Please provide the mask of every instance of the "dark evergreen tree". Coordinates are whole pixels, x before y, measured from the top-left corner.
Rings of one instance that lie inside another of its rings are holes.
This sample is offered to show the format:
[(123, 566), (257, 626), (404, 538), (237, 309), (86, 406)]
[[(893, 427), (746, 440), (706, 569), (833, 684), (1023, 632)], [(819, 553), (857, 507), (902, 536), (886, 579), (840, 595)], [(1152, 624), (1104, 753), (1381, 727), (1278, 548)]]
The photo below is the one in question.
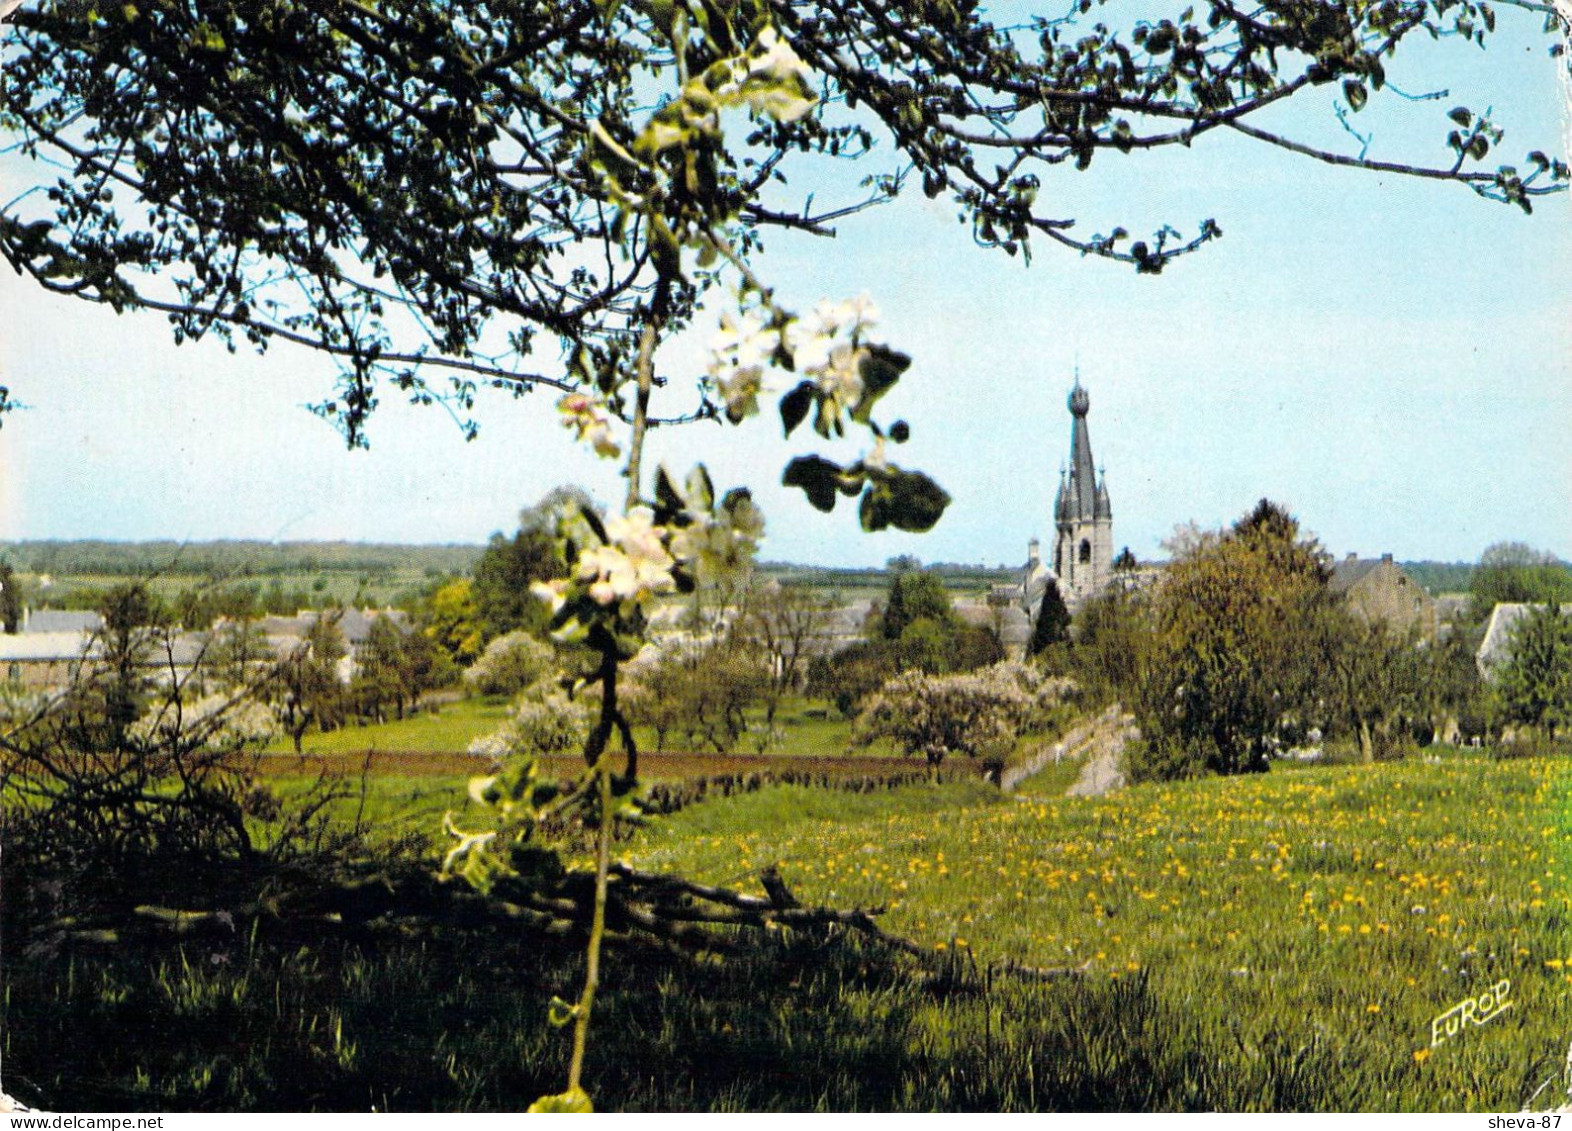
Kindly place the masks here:
[(1049, 647), (1068, 640), (1071, 617), (1059, 590), (1056, 580), (1050, 578), (1041, 599), (1027, 651), (1028, 656), (1037, 656)]
[(7, 562), (0, 562), (0, 624), (6, 634), (14, 634), (19, 631), (22, 614), (22, 603), (20, 585), (16, 580), (12, 566)]

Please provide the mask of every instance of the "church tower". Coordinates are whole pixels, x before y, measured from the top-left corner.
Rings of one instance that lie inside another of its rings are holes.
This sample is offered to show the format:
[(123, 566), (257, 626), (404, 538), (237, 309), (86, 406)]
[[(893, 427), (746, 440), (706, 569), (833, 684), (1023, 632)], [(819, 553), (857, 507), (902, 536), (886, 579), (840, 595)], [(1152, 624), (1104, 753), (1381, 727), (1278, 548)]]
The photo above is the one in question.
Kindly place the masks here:
[(1052, 567), (1067, 605), (1074, 606), (1101, 592), (1110, 579), (1112, 555), (1112, 515), (1105, 480), (1095, 474), (1088, 428), (1089, 396), (1077, 377), (1067, 403), (1072, 416), (1071, 461), (1068, 471), (1062, 470), (1054, 514), (1057, 533)]

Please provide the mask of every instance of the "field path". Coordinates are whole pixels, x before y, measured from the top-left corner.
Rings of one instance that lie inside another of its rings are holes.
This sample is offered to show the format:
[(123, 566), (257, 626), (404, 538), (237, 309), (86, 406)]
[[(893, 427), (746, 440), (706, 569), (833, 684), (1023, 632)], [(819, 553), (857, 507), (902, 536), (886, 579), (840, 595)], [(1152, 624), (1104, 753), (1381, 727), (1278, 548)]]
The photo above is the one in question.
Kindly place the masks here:
[(1077, 781), (1067, 790), (1066, 796), (1098, 796), (1124, 786), (1125, 780), (1120, 763), (1126, 740), (1136, 734), (1132, 717), (1116, 704), (1097, 719), (1080, 752), (1086, 754), (1086, 762)]
[(1125, 784), (1118, 764), (1126, 738), (1134, 734), (1133, 720), (1117, 703), (1098, 716), (1078, 722), (1058, 742), (1042, 747), (1024, 763), (1006, 770), (1000, 780), (1001, 789), (1008, 793), (1049, 766), (1070, 759), (1087, 759), (1080, 777), (1068, 792), (1073, 796), (1094, 796)]

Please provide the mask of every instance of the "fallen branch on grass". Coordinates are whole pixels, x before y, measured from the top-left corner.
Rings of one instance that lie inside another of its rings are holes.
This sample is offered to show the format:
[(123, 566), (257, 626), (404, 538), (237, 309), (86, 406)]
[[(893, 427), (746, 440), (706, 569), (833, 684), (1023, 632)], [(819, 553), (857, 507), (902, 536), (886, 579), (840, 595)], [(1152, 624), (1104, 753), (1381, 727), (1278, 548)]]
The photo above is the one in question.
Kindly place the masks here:
[[(547, 891), (509, 882), (487, 896), (420, 870), (396, 876), (381, 875), (304, 887), (230, 910), (187, 910), (143, 905), (118, 913), (56, 920), (35, 933), (35, 945), (116, 948), (124, 945), (200, 941), (223, 945), (255, 929), (314, 938), (337, 933), (353, 937), (441, 928), (519, 927), (553, 937), (580, 940), (587, 931), (592, 904), (593, 875), (570, 871)], [(883, 907), (842, 909), (803, 906), (773, 866), (759, 874), (764, 897), (700, 883), (675, 874), (646, 872), (620, 862), (610, 868), (607, 911), (608, 942), (625, 947), (648, 945), (676, 953), (734, 953), (740, 949), (743, 932), (793, 930), (828, 940), (838, 931), (852, 932), (877, 945), (907, 955), (932, 974), (948, 972), (954, 960), (944, 951), (884, 930), (877, 921)], [(1083, 974), (1089, 967), (1038, 967), (1007, 960), (991, 967), (997, 974), (1041, 981)]]

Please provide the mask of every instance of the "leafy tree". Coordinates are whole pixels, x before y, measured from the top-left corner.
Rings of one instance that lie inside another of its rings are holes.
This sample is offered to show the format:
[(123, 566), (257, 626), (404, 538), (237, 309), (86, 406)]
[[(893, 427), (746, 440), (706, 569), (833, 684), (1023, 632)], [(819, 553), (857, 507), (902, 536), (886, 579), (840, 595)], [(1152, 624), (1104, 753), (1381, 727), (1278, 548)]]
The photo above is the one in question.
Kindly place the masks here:
[(1542, 603), (1572, 600), (1572, 570), (1552, 553), (1536, 549), (1520, 542), (1501, 542), (1487, 547), (1473, 572), (1470, 583), (1470, 606), (1473, 616), (1483, 618), (1497, 603)]
[(1168, 774), (1195, 772), (1202, 767), (1223, 773), (1263, 769), (1282, 728), (1315, 704), (1315, 668), (1304, 660), (1313, 649), (1319, 608), (1330, 598), (1325, 583), (1330, 571), (1327, 556), (1313, 539), (1300, 539), (1298, 522), (1282, 508), (1265, 501), (1226, 532), (1203, 535), (1191, 550), (1171, 563), (1154, 601), (1154, 647), (1142, 681), (1136, 712), (1154, 768)]
[(1061, 595), (1056, 580), (1050, 578), (1042, 596), (1027, 649), (1028, 656), (1036, 657), (1052, 646), (1061, 644), (1069, 639), (1070, 615)]
[(403, 627), (388, 615), (378, 615), (371, 620), (366, 639), (357, 651), (355, 672), (349, 691), (359, 714), (382, 721), (386, 705), (392, 704), (397, 718), (402, 719), (410, 706), (431, 686), (431, 663), (436, 648), (427, 636)]
[(99, 635), (95, 665), (107, 671), (107, 679), (101, 683), (103, 716), (106, 727), (106, 746), (114, 750), (124, 749), (127, 729), (137, 720), (153, 682), (149, 666), (154, 663), (164, 621), (164, 611), (155, 594), (142, 581), (115, 585), (106, 593), (98, 610), (104, 622)]
[(348, 653), (336, 615), (324, 613), (314, 618), (304, 640), (280, 664), (275, 690), (285, 731), (291, 736), (296, 754), (301, 752), (305, 732), (314, 724), (325, 731), (338, 724), (345, 691), (338, 672), (339, 663)]
[[(426, 402), (444, 396), (467, 408), (477, 385), (619, 388), (637, 364), (625, 338), (653, 322), (664, 333), (686, 321), (709, 276), (672, 270), (684, 242), (736, 227), (728, 245), (751, 251), (760, 229), (822, 230), (864, 201), (796, 206), (783, 193), (823, 160), (859, 154), (879, 200), (917, 181), (929, 196), (950, 195), (982, 244), (1015, 256), (1041, 240), (1152, 272), (1221, 233), (1209, 218), (1183, 240), (1167, 229), (1133, 242), (1124, 230), (1082, 236), (1041, 187), (1043, 174), (1174, 147), (1220, 129), (1344, 166), (1450, 182), (1522, 208), (1566, 178), (1565, 166), (1537, 152), (1496, 170), (1481, 166), (1503, 135), (1493, 118), (1462, 106), (1435, 120), (1451, 157), (1430, 167), (1349, 155), (1284, 134), (1279, 104), (1336, 89), (1353, 112), (1385, 96), (1385, 69), (1412, 35), (1484, 42), (1496, 19), (1449, 0), (1424, 0), (1400, 9), (1310, 1), (1309, 6), (1111, 18), (1100, 6), (1032, 22), (1030, 36), (991, 24), (980, 5), (933, 5), (892, 19), (885, 4), (702, 4), (697, 19), (686, 6), (570, 0), (543, 10), (482, 3), (455, 14), (436, 0), (408, 0), (394, 17), (372, 5), (300, 5), (264, 10), (227, 0), (186, 8), (106, 5), (87, 20), (76, 2), (37, 0), (18, 9), (0, 94), (5, 124), (39, 157), (50, 195), (19, 193), (2, 214), (0, 253), (46, 288), (92, 301), (167, 313), (178, 335), (297, 341), (345, 359), (343, 387), (321, 407), (358, 440), (381, 386)], [(739, 137), (723, 134), (718, 108), (749, 105), (760, 118)], [(546, 339), (571, 343), (562, 371), (530, 369)], [(640, 115), (656, 83), (664, 84), (664, 113)], [(494, 318), (510, 330), (500, 352), (487, 336)], [(738, 81), (731, 60), (752, 58), (748, 81)]]
[(1421, 714), (1426, 703), (1425, 686), (1426, 667), (1417, 639), (1392, 633), (1383, 622), (1368, 623), (1342, 603), (1327, 602), (1319, 611), (1319, 626), (1323, 634), (1320, 657), (1325, 665), (1319, 683), (1336, 718), (1357, 740), (1363, 763), (1376, 761), (1378, 742), (1387, 752), (1396, 748), (1402, 737), (1403, 724)]
[(832, 655), (815, 657), (809, 664), (806, 690), (809, 695), (832, 702), (844, 717), (852, 719), (858, 712), (862, 701), (877, 690), (897, 672), (896, 658), (890, 648), (881, 642), (865, 641), (852, 644)]
[(884, 640), (899, 641), (914, 622), (925, 620), (943, 625), (951, 623), (955, 618), (952, 601), (940, 578), (934, 573), (918, 570), (896, 572), (891, 579), (878, 629), (879, 634)]
[(404, 684), (412, 705), (418, 706), (421, 696), (428, 691), (449, 686), (458, 677), (458, 670), (443, 650), (424, 632), (412, 628), (404, 633), (402, 644), (402, 659)]
[(502, 760), (521, 757), (538, 757), (569, 754), (582, 747), (592, 722), (591, 713), (584, 700), (570, 698), (554, 678), (555, 672), (549, 672), (521, 692), (505, 724), (496, 731), (476, 739), (469, 746), (470, 753)]
[(1124, 700), (1133, 703), (1140, 693), (1154, 648), (1154, 633), (1149, 614), (1150, 610), (1140, 597), (1117, 587), (1110, 588), (1081, 604), (1077, 616), (1067, 662), (1069, 669), (1091, 698), (1100, 701)]
[(1429, 731), (1419, 735), (1421, 743), (1442, 739), (1454, 723), (1460, 736), (1478, 732), (1470, 725), (1485, 709), (1488, 689), (1481, 679), (1476, 657), (1479, 641), (1477, 635), (1455, 629), (1415, 653), (1419, 668), (1419, 715)]
[(771, 682), (761, 653), (742, 638), (728, 634), (713, 642), (667, 647), (657, 661), (638, 676), (639, 693), (634, 718), (656, 730), (658, 747), (663, 748), (669, 734), (681, 736), (688, 750), (709, 749), (722, 754), (732, 752), (748, 730), (747, 712), (766, 697)]
[(1139, 566), (1139, 562), (1129, 547), (1125, 546), (1113, 560), (1110, 567), (1117, 572), (1126, 572), (1136, 570)]
[(520, 514), (520, 525), (512, 540), (495, 533), (473, 570), (473, 595), (484, 639), (489, 641), (508, 632), (523, 630), (538, 634), (544, 630), (548, 615), (541, 602), (530, 594), (532, 583), (560, 578), (566, 575), (566, 564), (562, 561), (555, 537), (555, 515), (567, 500), (589, 503), (574, 489), (559, 488)]
[(182, 589), (173, 601), (174, 616), (185, 629), (192, 631), (206, 631), (220, 618), (235, 622), (250, 622), (263, 614), (260, 605), (260, 589), (256, 584), (242, 585), (224, 585), (204, 584)]
[(1510, 721), (1545, 730), (1553, 740), (1558, 729), (1572, 725), (1572, 616), (1553, 605), (1538, 605), (1513, 625), (1509, 638), (1509, 656), (1496, 673), (1497, 690)]
[(458, 578), (437, 588), (423, 604), (418, 613), (425, 632), (441, 649), (452, 663), (464, 666), (474, 662), (481, 652), (484, 634), (471, 580)]
[(207, 666), (221, 686), (242, 687), (249, 685), (273, 666), (277, 658), (262, 628), (254, 619), (244, 617), (227, 621), (212, 634), (207, 650)]

